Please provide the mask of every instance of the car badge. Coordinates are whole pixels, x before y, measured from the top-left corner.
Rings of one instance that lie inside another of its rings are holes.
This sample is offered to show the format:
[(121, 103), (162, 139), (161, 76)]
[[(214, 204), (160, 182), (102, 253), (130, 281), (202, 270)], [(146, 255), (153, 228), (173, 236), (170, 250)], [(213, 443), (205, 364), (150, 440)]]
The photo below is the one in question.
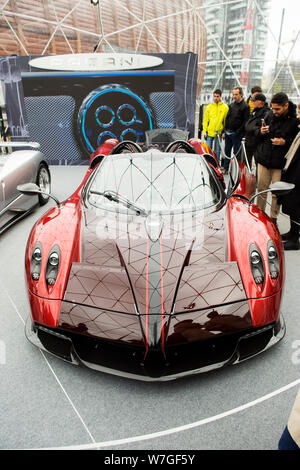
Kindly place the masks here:
[(161, 234), (163, 227), (164, 224), (162, 218), (159, 214), (149, 214), (147, 218), (146, 217), (145, 225), (146, 231), (150, 239), (150, 240), (154, 242), (158, 240)]
[(76, 54), (67, 54), (39, 57), (30, 60), (29, 65), (32, 67), (48, 70), (71, 71), (84, 71), (121, 70), (125, 70), (148, 69), (163, 64), (163, 59), (159, 57), (150, 55), (131, 53), (103, 53), (99, 54), (91, 53), (80, 53)]
[(194, 309), (196, 305), (195, 302), (193, 302), (189, 304), (189, 305), (183, 308), (186, 310), (190, 310)]

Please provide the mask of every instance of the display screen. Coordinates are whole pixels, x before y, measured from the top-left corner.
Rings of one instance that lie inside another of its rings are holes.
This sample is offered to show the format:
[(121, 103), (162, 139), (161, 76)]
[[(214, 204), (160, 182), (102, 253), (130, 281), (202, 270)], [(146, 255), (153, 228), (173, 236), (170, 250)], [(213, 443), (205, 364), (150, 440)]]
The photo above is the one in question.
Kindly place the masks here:
[[(119, 141), (130, 140), (140, 144), (145, 142), (145, 131), (161, 128), (175, 128), (175, 94), (174, 89), (175, 75), (174, 71), (144, 71), (142, 72), (94, 73), (60, 73), (54, 72), (28, 73), (22, 74), (25, 105), (29, 132), (31, 140), (38, 141), (41, 145), (41, 149), (50, 163), (54, 164), (60, 162), (77, 163), (81, 160), (86, 160), (107, 138), (114, 138)], [(59, 154), (54, 155), (57, 150)]]
[(0, 57), (0, 78), (2, 82), (10, 137), (13, 142), (35, 141), (39, 143), (46, 160), (50, 164), (86, 164), (93, 150), (109, 137), (115, 137), (120, 141), (129, 140), (138, 142), (141, 147), (146, 140), (146, 145), (153, 141), (153, 132), (166, 130), (166, 135), (170, 137), (170, 131), (174, 129), (184, 131), (191, 137), (195, 135), (197, 68), (197, 55), (190, 52), (184, 54), (166, 53), (146, 54), (161, 59), (161, 64), (152, 69), (89, 72), (51, 71), (30, 66), (31, 60), (40, 56), (20, 56)]

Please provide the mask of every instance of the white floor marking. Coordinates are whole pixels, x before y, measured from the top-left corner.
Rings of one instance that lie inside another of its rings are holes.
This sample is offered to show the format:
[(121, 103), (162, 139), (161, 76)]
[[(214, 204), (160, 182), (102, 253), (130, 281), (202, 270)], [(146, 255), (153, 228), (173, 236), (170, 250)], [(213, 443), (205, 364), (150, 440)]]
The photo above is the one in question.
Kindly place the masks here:
[(44, 352), (41, 349), (40, 352), (42, 355), (45, 361), (55, 378), (61, 389), (65, 395), (70, 404), (77, 416), (81, 422), (86, 431), (90, 437), (93, 443), (95, 443), (95, 440), (85, 423), (82, 418), (72, 401), (61, 383), (53, 369), (45, 356)]
[(289, 384), (253, 401), (217, 415), (184, 425), (166, 430), (148, 434), (133, 437), (114, 440), (95, 443), (96, 444), (87, 444), (62, 447), (47, 448), (50, 450), (58, 449), (65, 450), (80, 450), (97, 449), (105, 447), (109, 447), (127, 444), (152, 439), (158, 438), (185, 431), (216, 421), (245, 410), (259, 404), (280, 394), (300, 384), (300, 379), (297, 379)]
[(17, 314), (24, 326), (25, 326), (25, 321), (22, 316), (19, 312), (9, 293), (3, 284), (2, 280), (1, 282), (0, 280), (3, 290), (4, 290), (6, 294), (9, 299), (9, 300)]
[[(272, 392), (257, 399), (222, 413), (195, 422), (161, 431), (127, 438), (119, 439), (108, 441), (96, 442), (67, 393), (63, 387), (51, 366), (42, 351), (40, 351), (43, 357), (59, 385), (90, 437), (93, 443), (87, 444), (69, 446), (42, 448), (45, 450), (81, 450), (98, 449), (106, 447), (118, 446), (162, 437), (181, 432), (187, 431), (192, 429), (227, 417), (243, 411), (257, 405), (278, 395), (300, 384), (300, 378)], [(9, 299), (21, 320), (24, 325), (25, 323), (17, 308), (2, 282), (1, 283)]]
[[(93, 443), (95, 443), (95, 439), (94, 438), (87, 427), (78, 411), (67, 393), (57, 376), (46, 357), (43, 351), (41, 349), (40, 352), (42, 356), (53, 375), (55, 379), (59, 385), (62, 391), (73, 409), (75, 413), (81, 422), (86, 431), (90, 437)], [(24, 326), (25, 326), (25, 322), (23, 318), (19, 312), (17, 307), (14, 302), (9, 293), (5, 287), (2, 281), (0, 281), (2, 285), (2, 287), (6, 294), (9, 299), (9, 300), (17, 314)]]

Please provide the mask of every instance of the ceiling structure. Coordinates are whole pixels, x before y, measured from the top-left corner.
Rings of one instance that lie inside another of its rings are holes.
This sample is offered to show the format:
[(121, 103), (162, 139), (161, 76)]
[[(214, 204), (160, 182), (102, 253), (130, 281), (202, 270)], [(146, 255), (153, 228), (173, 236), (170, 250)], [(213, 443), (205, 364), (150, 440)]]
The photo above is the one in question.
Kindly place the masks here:
[[(0, 6), (0, 55), (16, 54), (21, 55), (41, 55), (48, 54), (116, 52), (184, 53), (191, 51), (198, 54), (201, 63), (205, 62), (206, 52), (206, 32), (201, 0), (175, 0), (162, 2), (158, 0), (102, 0), (95, 6), (88, 0), (46, 0), (42, 2), (35, 0), (26, 1), (16, 0), (4, 0)], [(201, 65), (198, 70), (198, 90), (200, 90), (206, 66)]]
[[(267, 25), (273, 50), (278, 52), (273, 64), (273, 69), (268, 78), (264, 77), (263, 88), (267, 94), (276, 91), (287, 91), (300, 100), (300, 72), (297, 61), (292, 58), (300, 43), (300, 31), (295, 31), (294, 37), (288, 41), (284, 42), (261, 8), (261, 2), (256, 0), (167, 0), (163, 3), (159, 0), (100, 0), (96, 6), (89, 0), (46, 0), (42, 2), (37, 0), (0, 0), (0, 55), (36, 55), (93, 52), (121, 52), (184, 53), (190, 51), (198, 54), (198, 93), (200, 93), (207, 64), (207, 45), (212, 43), (221, 54), (222, 60), (235, 74), (237, 85), (241, 77), (234, 70), (232, 55), (225, 52), (225, 45), (216, 39), (216, 35), (206, 24), (207, 7), (218, 7), (229, 4), (237, 9), (241, 3), (252, 3), (261, 16), (263, 23)], [(285, 28), (289, 27), (287, 14), (285, 20)], [(280, 83), (278, 90), (274, 87), (276, 82)], [(275, 5), (276, 0), (271, 0), (270, 6)], [(289, 5), (281, 7), (288, 11)]]

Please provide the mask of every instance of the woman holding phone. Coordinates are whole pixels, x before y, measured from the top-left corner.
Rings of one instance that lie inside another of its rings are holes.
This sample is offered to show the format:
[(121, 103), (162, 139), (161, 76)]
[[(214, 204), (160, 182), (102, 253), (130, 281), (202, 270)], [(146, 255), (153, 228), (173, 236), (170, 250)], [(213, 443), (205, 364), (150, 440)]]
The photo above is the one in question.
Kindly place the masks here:
[[(298, 122), (296, 118), (296, 105), (289, 101), (288, 96), (284, 93), (278, 93), (272, 96), (270, 105), (272, 109), (271, 113), (264, 117), (264, 125), (255, 131), (259, 142), (257, 146), (256, 155), (258, 187), (258, 192), (266, 190), (270, 184), (281, 180), (281, 174), (286, 162), (285, 157), (298, 131)], [(276, 225), (280, 207), (274, 194), (272, 198), (270, 217)], [(257, 204), (264, 212), (266, 208), (267, 194), (265, 193), (257, 197)]]
[(258, 139), (255, 132), (259, 131), (262, 125), (266, 125), (264, 119), (271, 111), (266, 101), (265, 95), (261, 93), (257, 93), (253, 99), (254, 107), (253, 111), (245, 125), (245, 149), (249, 167), (251, 170), (253, 155), (255, 160), (256, 149), (258, 144)]

